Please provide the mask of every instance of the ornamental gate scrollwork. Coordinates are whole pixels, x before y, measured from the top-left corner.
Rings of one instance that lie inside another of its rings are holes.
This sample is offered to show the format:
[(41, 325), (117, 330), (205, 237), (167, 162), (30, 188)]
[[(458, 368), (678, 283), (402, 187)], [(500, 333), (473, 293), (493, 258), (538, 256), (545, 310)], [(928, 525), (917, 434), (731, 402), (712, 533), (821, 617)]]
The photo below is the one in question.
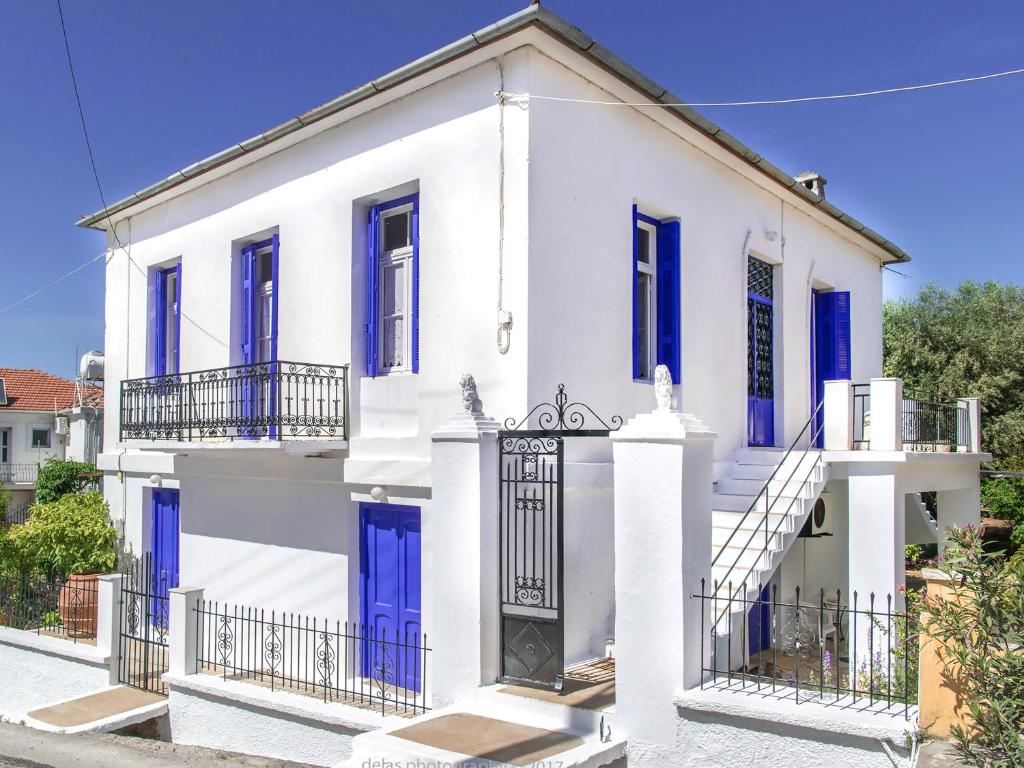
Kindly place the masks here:
[(563, 385), (559, 385), (554, 401), (536, 406), (521, 420), (508, 419), (499, 433), (499, 600), (501, 616), (502, 679), (508, 682), (521, 682), (561, 689), (564, 664), (564, 438), (569, 437), (605, 437), (623, 423), (618, 415), (606, 422), (584, 403), (570, 402)]

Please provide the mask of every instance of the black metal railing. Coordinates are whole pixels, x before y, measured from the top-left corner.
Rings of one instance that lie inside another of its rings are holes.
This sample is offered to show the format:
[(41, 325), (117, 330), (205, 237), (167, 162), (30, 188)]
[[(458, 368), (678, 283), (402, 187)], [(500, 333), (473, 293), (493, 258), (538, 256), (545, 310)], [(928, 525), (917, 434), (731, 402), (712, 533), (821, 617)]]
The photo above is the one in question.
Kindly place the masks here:
[(39, 463), (0, 463), (0, 483), (15, 484), (32, 484), (36, 483), (39, 467)]
[(77, 642), (95, 642), (98, 619), (98, 583), (94, 577), (74, 577), (48, 576), (24, 572), (0, 576), (0, 626), (68, 639)]
[(853, 437), (852, 441), (854, 449), (864, 449), (870, 446), (870, 384), (853, 384)]
[(30, 515), (31, 508), (35, 502), (34, 499), (17, 506), (9, 508), (3, 513), (2, 520), (0, 520), (0, 530), (6, 530), (15, 525), (22, 525), (26, 523)]
[(968, 449), (970, 442), (970, 418), (968, 408), (957, 403), (943, 402), (935, 398), (904, 392), (902, 403), (901, 428), (903, 445), (906, 450), (928, 451)]
[(162, 677), (169, 667), (169, 626), (170, 612), (169, 591), (174, 583), (170, 573), (155, 563), (152, 553), (145, 553), (139, 558), (129, 557), (122, 571), (120, 596), (117, 668), (117, 682), (163, 696), (167, 696), (167, 686)]
[[(700, 593), (690, 597), (701, 601), (701, 630), (702, 686), (768, 694), (802, 703), (810, 701), (843, 706), (849, 704), (894, 714), (899, 710), (908, 719), (918, 696), (919, 620), (914, 610), (895, 610), (893, 595), (878, 600), (872, 592), (865, 601), (856, 591), (846, 603), (840, 590), (827, 597), (823, 589), (810, 600), (802, 599), (799, 587), (792, 602), (780, 601), (776, 584), (767, 593), (759, 583), (755, 598), (749, 599), (746, 583), (739, 589), (720, 590), (717, 582), (709, 592), (703, 579)], [(730, 630), (738, 636), (721, 633), (714, 617), (724, 612), (742, 612), (742, 620)]]
[[(721, 565), (727, 569), (721, 580), (722, 584), (743, 584), (752, 580), (752, 576), (758, 567), (768, 568), (772, 541), (777, 541), (795, 503), (804, 499), (802, 489), (824, 465), (817, 446), (824, 429), (824, 403), (820, 403), (805, 424), (746, 511), (712, 560), (712, 566)], [(749, 567), (742, 566), (740, 562), (752, 552), (758, 553)], [(745, 529), (744, 525), (759, 513), (756, 524)], [(791, 486), (795, 482), (800, 488), (801, 492), (794, 492)], [(726, 554), (731, 545), (734, 551), (731, 557)], [(771, 519), (773, 514), (778, 518), (773, 525)], [(787, 491), (792, 494), (785, 503)], [(776, 492), (772, 492), (773, 483), (777, 486)], [(758, 542), (763, 533), (763, 542)]]
[(121, 381), (120, 396), (120, 439), (193, 441), (265, 438), (277, 440), (347, 438), (348, 366), (276, 361)]
[(428, 649), (425, 635), (379, 630), (353, 622), (332, 621), (250, 607), (201, 601), (195, 610), (197, 629), (196, 673), (221, 674), (226, 679), (243, 681), (335, 702), (364, 707), (385, 714), (414, 715), (427, 711), (426, 697)]

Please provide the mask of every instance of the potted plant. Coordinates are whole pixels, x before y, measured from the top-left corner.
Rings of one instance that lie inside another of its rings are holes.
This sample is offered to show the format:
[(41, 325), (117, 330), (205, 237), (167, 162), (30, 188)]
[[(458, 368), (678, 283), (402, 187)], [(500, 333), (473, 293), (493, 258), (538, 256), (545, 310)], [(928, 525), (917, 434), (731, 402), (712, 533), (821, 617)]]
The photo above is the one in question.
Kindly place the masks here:
[(48, 575), (65, 577), (58, 598), (58, 608), (66, 633), (73, 637), (95, 637), (97, 620), (98, 576), (115, 568), (117, 534), (110, 521), (107, 506), (100, 491), (67, 494), (50, 503), (36, 505), (29, 520), (11, 535), (18, 549), (25, 553), (37, 570)]

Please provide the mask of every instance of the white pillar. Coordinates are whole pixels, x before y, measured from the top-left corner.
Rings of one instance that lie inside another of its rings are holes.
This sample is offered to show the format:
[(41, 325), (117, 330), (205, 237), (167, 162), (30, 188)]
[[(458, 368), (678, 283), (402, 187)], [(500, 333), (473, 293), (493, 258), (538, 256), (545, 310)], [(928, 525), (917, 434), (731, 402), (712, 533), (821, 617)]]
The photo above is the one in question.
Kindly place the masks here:
[(472, 692), (483, 683), (494, 683), (499, 673), (498, 562), (498, 490), (497, 423), (480, 412), (474, 384), (466, 385), (464, 376), (463, 393), (464, 411), (432, 434), (432, 501), (429, 516), (423, 521), (422, 546), (423, 582), (426, 588), (424, 630), (430, 651), (427, 670), (430, 677), (427, 689), (435, 708)]
[(172, 675), (182, 676), (197, 673), (197, 655), (198, 627), (196, 610), (203, 597), (203, 588), (180, 587), (171, 589), (169, 597), (168, 642), (168, 672)]
[(967, 452), (974, 453), (981, 453), (981, 419), (980, 398), (958, 398), (957, 403), (958, 407), (966, 410), (967, 416), (967, 422), (966, 426), (967, 432)]
[(870, 400), (871, 426), (870, 449), (876, 451), (902, 451), (902, 433), (903, 409), (902, 380), (898, 378), (876, 378), (870, 380)]
[(691, 596), (701, 594), (701, 578), (710, 584), (713, 433), (693, 416), (670, 409), (667, 399), (659, 395), (659, 408), (652, 413), (638, 415), (612, 435), (614, 461), (616, 640), (616, 719), (622, 735), (666, 745), (674, 744), (677, 714), (674, 702), (675, 693), (699, 684), (711, 648), (705, 641), (703, 659), (701, 653), (701, 600)]
[(962, 528), (968, 525), (978, 526), (980, 522), (980, 480), (978, 474), (974, 474), (972, 483), (969, 487), (946, 491), (938, 491), (937, 496), (937, 520), (939, 532), (939, 549), (940, 563), (944, 558), (944, 553), (948, 543), (947, 527), (953, 526)]
[(120, 609), (122, 581), (123, 577), (120, 573), (99, 576), (98, 584), (97, 649), (110, 658), (110, 684), (117, 684), (119, 659)]
[(854, 417), (853, 396), (853, 386), (851, 380), (833, 380), (824, 382), (824, 450), (851, 451), (853, 444)]

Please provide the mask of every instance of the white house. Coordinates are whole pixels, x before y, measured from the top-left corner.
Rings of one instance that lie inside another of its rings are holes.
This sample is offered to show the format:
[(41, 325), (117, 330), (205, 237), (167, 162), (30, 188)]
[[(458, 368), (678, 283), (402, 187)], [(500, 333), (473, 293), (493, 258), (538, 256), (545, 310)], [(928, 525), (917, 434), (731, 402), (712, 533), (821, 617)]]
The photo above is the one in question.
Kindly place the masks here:
[[(346, 756), (456, 757), (448, 717), (479, 712), (527, 727), (555, 727), (581, 740), (553, 753), (570, 763), (600, 765), (627, 753), (630, 764), (745, 764), (753, 744), (770, 752), (759, 765), (781, 764), (793, 743), (837, 764), (890, 765), (879, 741), (907, 730), (907, 685), (897, 696), (888, 649), (895, 640), (872, 629), (902, 607), (903, 545), (978, 518), (978, 402), (934, 403), (881, 376), (882, 267), (909, 259), (900, 248), (827, 201), (821, 175), (790, 177), (564, 20), (532, 6), (82, 219), (78, 225), (107, 230), (106, 369), (105, 495), (135, 554), (151, 553), (160, 591), (182, 585), (170, 600), (170, 630), (192, 638), (170, 670), (170, 719), (174, 739), (330, 763)], [(353, 680), (388, 681), (440, 735), (393, 735), (409, 724), (375, 726), (329, 758), (296, 745), (291, 717), (324, 724), (324, 712), (280, 715), (257, 688), (183, 673), (230, 666), (236, 678), (266, 672), (296, 686), (310, 658), (339, 676), (337, 712), (347, 712)], [(890, 681), (858, 692), (881, 715), (745, 694), (764, 674), (788, 692), (808, 684), (858, 698), (857, 670), (884, 650)], [(254, 624), (223, 604), (340, 623), (331, 652), (313, 638), (289, 646), (301, 659), (281, 662), (276, 619)], [(381, 639), (395, 643), (386, 666), (366, 658)], [(938, 491), (937, 523), (919, 502), (922, 491)], [(797, 666), (788, 678), (766, 661), (769, 651)], [(230, 646), (242, 631), (268, 658)], [(606, 700), (586, 699), (599, 668)], [(498, 680), (523, 696), (491, 695)]]
[(23, 513), (34, 494), (38, 468), (50, 458), (95, 462), (102, 437), (103, 398), (101, 390), (94, 385), (78, 386), (76, 382), (35, 369), (0, 368), (0, 482), (11, 494), (10, 514)]

